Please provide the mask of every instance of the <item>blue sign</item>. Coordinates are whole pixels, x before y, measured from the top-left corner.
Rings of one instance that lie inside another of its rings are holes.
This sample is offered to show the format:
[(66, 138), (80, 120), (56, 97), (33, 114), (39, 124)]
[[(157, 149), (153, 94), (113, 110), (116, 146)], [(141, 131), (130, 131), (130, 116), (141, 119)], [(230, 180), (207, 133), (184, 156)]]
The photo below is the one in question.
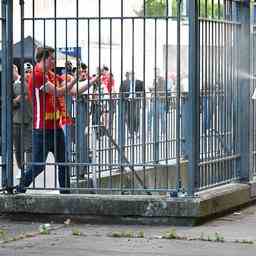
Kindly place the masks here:
[(63, 54), (74, 57), (79, 57), (77, 58), (81, 59), (81, 47), (66, 47), (68, 48), (62, 47), (64, 48), (58, 48), (59, 51)]

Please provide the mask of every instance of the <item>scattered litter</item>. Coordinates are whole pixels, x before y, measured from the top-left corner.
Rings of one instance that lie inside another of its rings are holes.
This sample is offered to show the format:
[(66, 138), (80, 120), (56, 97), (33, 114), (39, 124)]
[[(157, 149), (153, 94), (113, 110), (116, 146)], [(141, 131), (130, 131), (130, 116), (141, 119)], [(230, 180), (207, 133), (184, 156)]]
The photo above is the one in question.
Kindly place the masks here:
[(241, 215), (241, 212), (234, 212), (233, 215)]
[(68, 219), (64, 221), (65, 226), (66, 225), (70, 225), (71, 221), (72, 220), (68, 218)]

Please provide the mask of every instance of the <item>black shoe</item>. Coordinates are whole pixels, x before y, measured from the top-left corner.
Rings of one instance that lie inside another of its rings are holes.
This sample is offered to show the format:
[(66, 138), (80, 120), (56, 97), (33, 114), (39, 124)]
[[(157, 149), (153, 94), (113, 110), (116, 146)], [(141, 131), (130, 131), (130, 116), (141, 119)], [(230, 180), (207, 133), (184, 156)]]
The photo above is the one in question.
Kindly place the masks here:
[(15, 192), (18, 193), (26, 193), (26, 189), (23, 187), (25, 186), (19, 185), (18, 184), (15, 188)]
[(72, 192), (69, 190), (60, 190), (60, 194), (70, 194)]

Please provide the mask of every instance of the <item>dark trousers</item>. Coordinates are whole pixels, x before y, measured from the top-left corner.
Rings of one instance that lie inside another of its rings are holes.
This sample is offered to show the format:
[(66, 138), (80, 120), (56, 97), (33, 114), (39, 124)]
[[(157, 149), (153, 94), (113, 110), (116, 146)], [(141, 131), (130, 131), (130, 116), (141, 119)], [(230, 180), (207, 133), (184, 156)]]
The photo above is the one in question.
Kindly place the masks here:
[(135, 99), (131, 99), (127, 100), (126, 105), (126, 119), (128, 130), (130, 134), (136, 133), (139, 131), (140, 121), (140, 104), (139, 99), (133, 98)]
[(21, 142), (22, 144), (21, 135), (23, 135), (23, 144), (23, 149), (26, 155), (25, 161), (25, 163), (31, 162), (32, 160), (32, 131), (31, 124), (23, 126), (23, 134), (22, 133), (22, 126), (18, 124), (14, 124), (13, 127), (13, 142), (15, 150), (15, 155), (17, 163), (18, 168), (21, 169), (22, 167), (22, 152), (21, 148), (22, 148)]
[[(49, 129), (45, 130), (45, 132), (41, 129), (33, 129), (32, 141), (33, 147), (32, 155), (32, 159), (33, 163), (43, 163), (46, 161), (48, 153), (50, 152), (54, 153), (55, 161), (61, 163), (65, 162), (65, 147), (64, 134), (62, 129)], [(35, 177), (36, 178), (45, 168), (45, 164), (40, 165), (36, 165), (32, 164), (24, 173), (24, 175), (21, 179), (21, 185), (24, 187), (29, 187)], [(59, 164), (58, 169), (58, 174), (59, 184), (61, 188), (69, 188), (70, 186), (69, 172), (69, 168)], [(66, 193), (69, 191), (59, 191), (62, 193)]]

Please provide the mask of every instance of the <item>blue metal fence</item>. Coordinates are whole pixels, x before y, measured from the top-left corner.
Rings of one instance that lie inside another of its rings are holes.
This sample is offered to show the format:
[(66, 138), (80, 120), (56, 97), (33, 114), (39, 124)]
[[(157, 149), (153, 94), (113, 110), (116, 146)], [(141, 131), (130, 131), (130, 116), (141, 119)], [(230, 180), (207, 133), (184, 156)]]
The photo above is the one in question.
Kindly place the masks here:
[[(65, 117), (71, 117), (74, 123), (63, 128), (65, 139), (64, 145), (59, 144), (57, 132), (53, 132), (52, 154), (65, 150), (65, 159), (55, 163), (52, 156), (45, 162), (40, 162), (34, 154), (32, 163), (27, 162), (22, 145), (22, 155), (21, 182), (30, 168), (46, 164), (39, 178), (33, 177), (32, 184), (22, 185), (22, 189), (68, 191), (89, 193), (142, 193), (163, 192), (175, 195), (179, 192), (184, 191), (191, 195), (201, 190), (235, 181), (249, 179), (249, 169), (255, 175), (254, 132), (254, 111), (254, 101), (250, 100), (254, 87), (254, 81), (250, 84), (250, 65), (255, 66), (250, 56), (255, 47), (250, 48), (250, 7), (246, 1), (185, 1), (166, 1), (163, 9), (151, 14), (146, 1), (142, 1), (141, 9), (131, 15), (125, 12), (124, 0), (120, 0), (118, 14), (112, 16), (103, 14), (104, 0), (95, 1), (96, 14), (92, 16), (85, 15), (79, 8), (83, 1), (74, 0), (75, 14), (66, 17), (57, 13), (58, 5), (57, 1), (52, 1), (53, 16), (35, 11), (40, 1), (33, 1), (29, 4), (25, 1), (20, 1), (21, 22), (21, 44), (19, 61), (21, 77), (21, 87), (26, 89), (26, 85), (23, 63), (29, 60), (26, 55), (25, 36), (31, 36), (30, 56), (34, 56), (36, 48), (51, 45), (55, 50), (54, 56), (56, 60), (53, 71), (57, 73), (62, 69), (65, 82), (64, 104), (65, 108)], [(12, 82), (12, 14), (13, 10), (12, 1), (2, 1), (2, 50), (2, 71), (2, 184), (10, 192), (17, 182), (13, 176), (17, 170), (15, 163), (13, 169), (12, 126), (12, 103), (13, 93), (9, 86)], [(58, 49), (69, 49), (71, 36), (74, 49), (81, 49), (81, 56), (88, 67), (84, 68), (77, 54), (75, 60), (66, 55), (63, 62), (72, 61), (76, 64), (76, 70), (70, 70), (70, 66), (58, 67)], [(89, 81), (95, 76), (99, 78), (85, 93), (79, 93), (81, 81)], [(74, 86), (75, 90), (69, 95), (67, 76), (81, 76)], [(65, 184), (58, 185), (59, 166), (65, 166), (68, 174), (65, 178)], [(108, 85), (115, 79), (116, 90), (104, 93), (106, 75)], [(47, 130), (44, 126), (41, 132), (43, 137), (43, 152), (47, 146)], [(56, 90), (52, 95), (54, 108), (58, 108)], [(22, 94), (22, 107), (26, 98), (24, 90)], [(23, 11), (31, 7), (29, 16)], [(24, 134), (24, 125), (21, 123), (21, 134)], [(249, 152), (251, 152), (252, 160), (249, 166)], [(30, 58), (31, 63), (35, 66), (35, 58)], [(187, 12), (181, 10), (182, 6), (187, 6)], [(254, 30), (252, 36), (252, 47), (254, 44)], [(82, 78), (83, 72), (87, 72), (86, 78)], [(44, 76), (48, 80), (48, 70)], [(34, 109), (33, 120), (37, 116)], [(21, 145), (25, 143), (21, 135)], [(33, 139), (38, 131), (34, 130)], [(104, 70), (106, 61), (108, 67)], [(43, 107), (46, 110), (45, 101)]]

